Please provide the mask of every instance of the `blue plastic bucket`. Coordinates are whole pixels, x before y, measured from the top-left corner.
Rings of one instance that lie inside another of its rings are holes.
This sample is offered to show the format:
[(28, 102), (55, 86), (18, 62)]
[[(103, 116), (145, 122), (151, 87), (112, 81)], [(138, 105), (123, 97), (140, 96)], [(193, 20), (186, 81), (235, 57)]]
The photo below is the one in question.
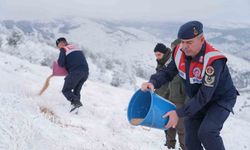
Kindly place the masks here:
[(128, 121), (133, 125), (140, 125), (149, 127), (154, 128), (166, 130), (165, 125), (166, 125), (168, 121), (168, 117), (166, 118), (162, 118), (163, 115), (169, 111), (174, 110), (177, 108), (174, 104), (160, 96), (156, 94), (151, 91), (148, 91), (144, 92), (140, 90), (138, 90), (132, 97), (129, 103), (127, 113)]

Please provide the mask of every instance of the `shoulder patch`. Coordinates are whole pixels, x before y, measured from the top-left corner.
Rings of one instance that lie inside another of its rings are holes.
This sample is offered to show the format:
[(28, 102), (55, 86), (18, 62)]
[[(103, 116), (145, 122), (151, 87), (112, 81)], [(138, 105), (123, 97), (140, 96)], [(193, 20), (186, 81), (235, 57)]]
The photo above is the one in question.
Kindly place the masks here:
[(206, 69), (206, 73), (209, 77), (210, 76), (214, 75), (214, 68), (212, 66), (208, 66)]
[(210, 87), (214, 87), (215, 77), (216, 76), (211, 76), (205, 75), (205, 80), (204, 85)]

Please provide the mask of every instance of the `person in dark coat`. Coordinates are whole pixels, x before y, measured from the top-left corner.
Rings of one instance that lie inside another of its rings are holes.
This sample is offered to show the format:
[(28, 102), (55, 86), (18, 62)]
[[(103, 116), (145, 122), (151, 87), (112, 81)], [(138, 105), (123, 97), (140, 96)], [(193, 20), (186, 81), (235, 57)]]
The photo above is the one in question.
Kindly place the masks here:
[[(158, 89), (155, 90), (155, 93), (170, 101), (175, 104), (177, 108), (182, 107), (184, 104), (186, 97), (184, 86), (179, 76), (177, 75), (169, 84), (165, 84)], [(170, 128), (167, 130), (165, 130), (166, 141), (165, 146), (167, 146), (169, 150), (171, 148), (175, 149), (176, 143), (176, 135), (178, 132), (179, 144), (182, 150), (185, 150), (184, 132), (184, 128), (183, 119), (180, 119), (178, 123), (176, 128)], [(158, 72), (161, 69), (167, 66), (171, 60), (171, 49), (167, 47), (163, 44), (158, 42), (154, 49), (154, 51), (157, 63), (156, 71)], [(174, 50), (174, 48), (177, 44), (176, 44), (172, 46)]]
[(72, 108), (70, 111), (72, 111), (82, 106), (82, 104), (80, 100), (81, 98), (81, 94), (80, 94), (82, 87), (84, 83), (87, 79), (89, 74), (89, 69), (88, 64), (82, 50), (73, 45), (68, 43), (66, 39), (63, 37), (56, 39), (56, 44), (60, 51), (59, 57), (58, 59), (58, 63), (60, 67), (65, 67), (68, 72), (68, 74), (65, 78), (64, 86), (63, 87), (62, 92), (66, 98), (67, 100), (71, 102)]
[(239, 94), (234, 85), (227, 65), (227, 59), (224, 55), (209, 44), (205, 39), (203, 32), (203, 26), (201, 22), (197, 21), (190, 21), (181, 26), (178, 32), (178, 38), (182, 41), (175, 49), (172, 56), (172, 60), (167, 67), (152, 75), (149, 81), (142, 84), (141, 89), (144, 91), (151, 89), (158, 88), (162, 85), (169, 82), (178, 74), (182, 79), (185, 86), (185, 91), (189, 98), (183, 107), (168, 112), (162, 117), (169, 117), (169, 120), (165, 128), (176, 127), (179, 118), (185, 117), (184, 123), (185, 127), (185, 142), (187, 150), (203, 150), (204, 147), (207, 150), (225, 150), (224, 144), (220, 132), (223, 127), (224, 122), (226, 121), (236, 102), (237, 95)]

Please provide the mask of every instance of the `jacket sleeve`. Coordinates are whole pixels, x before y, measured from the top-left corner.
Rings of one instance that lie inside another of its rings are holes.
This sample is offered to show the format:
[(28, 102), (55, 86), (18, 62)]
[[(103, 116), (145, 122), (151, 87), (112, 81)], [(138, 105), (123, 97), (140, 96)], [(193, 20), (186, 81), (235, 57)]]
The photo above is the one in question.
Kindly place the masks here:
[(57, 61), (59, 66), (61, 67), (65, 67), (66, 63), (65, 65), (66, 61), (66, 54), (64, 49), (62, 48), (61, 47), (59, 57)]
[(172, 59), (170, 63), (165, 67), (163, 67), (156, 73), (152, 75), (149, 81), (149, 82), (153, 84), (156, 89), (160, 88), (162, 85), (167, 84), (171, 81), (172, 81), (175, 76), (177, 75), (178, 71), (176, 67), (176, 65), (173, 59)]
[[(188, 100), (184, 106), (176, 110), (177, 113), (179, 117), (191, 116), (193, 115), (203, 108), (207, 103), (211, 101), (213, 95), (220, 80), (221, 73), (223, 72), (224, 67), (226, 63), (225, 59), (221, 59), (214, 61), (210, 68), (214, 69), (212, 74), (212, 72), (211, 71), (208, 75), (207, 70), (202, 80), (202, 84), (196, 95)], [(208, 69), (207, 67), (206, 70)]]
[(161, 88), (155, 90), (155, 93), (161, 96), (166, 99), (169, 99), (170, 94), (169, 85), (162, 85)]

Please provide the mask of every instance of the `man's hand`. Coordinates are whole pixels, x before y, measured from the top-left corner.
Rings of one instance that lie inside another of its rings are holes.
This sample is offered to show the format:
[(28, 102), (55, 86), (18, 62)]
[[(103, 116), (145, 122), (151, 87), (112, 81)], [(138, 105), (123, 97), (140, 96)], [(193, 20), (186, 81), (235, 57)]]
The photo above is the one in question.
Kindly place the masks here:
[(173, 110), (166, 113), (166, 114), (162, 116), (164, 118), (169, 117), (169, 120), (166, 126), (164, 127), (167, 128), (171, 128), (169, 127), (175, 128), (178, 122), (179, 118), (175, 110)]
[(153, 84), (148, 82), (144, 82), (141, 86), (141, 90), (145, 92), (145, 91), (150, 90), (154, 91), (154, 85)]

